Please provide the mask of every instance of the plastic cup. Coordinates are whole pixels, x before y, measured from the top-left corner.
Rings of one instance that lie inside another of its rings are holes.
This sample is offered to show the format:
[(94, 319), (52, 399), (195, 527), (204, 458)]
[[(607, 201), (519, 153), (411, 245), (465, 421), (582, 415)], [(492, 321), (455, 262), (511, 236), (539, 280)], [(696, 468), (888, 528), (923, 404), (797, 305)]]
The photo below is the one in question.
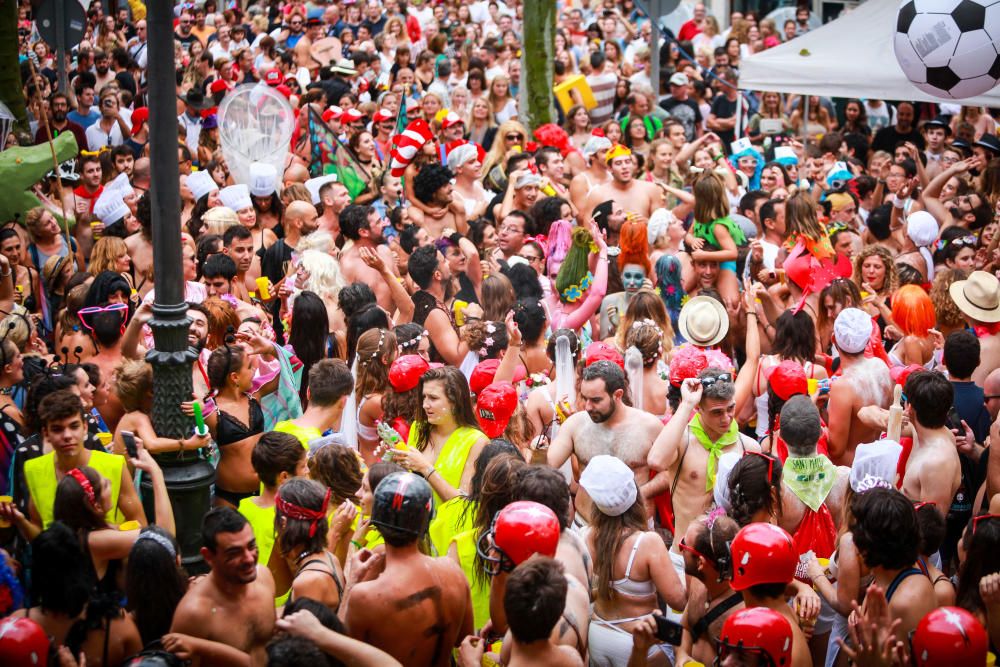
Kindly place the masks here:
[(106, 432), (98, 432), (97, 437), (100, 442), (105, 449), (112, 443), (113, 438), (113, 434)]
[(262, 276), (255, 280), (261, 300), (266, 301), (270, 299), (270, 294), (269, 290), (270, 286), (270, 280), (266, 277)]
[[(7, 503), (12, 503), (14, 499), (10, 496), (0, 496), (0, 504)], [(10, 527), (11, 524), (5, 519), (0, 518), (0, 528), (5, 528)]]
[(95, 220), (90, 223), (92, 230), (93, 236), (95, 240), (101, 238), (101, 232), (97, 231), (96, 227), (104, 223)]
[(814, 378), (807, 378), (807, 384), (808, 394), (811, 396), (815, 396), (818, 392), (818, 379)]

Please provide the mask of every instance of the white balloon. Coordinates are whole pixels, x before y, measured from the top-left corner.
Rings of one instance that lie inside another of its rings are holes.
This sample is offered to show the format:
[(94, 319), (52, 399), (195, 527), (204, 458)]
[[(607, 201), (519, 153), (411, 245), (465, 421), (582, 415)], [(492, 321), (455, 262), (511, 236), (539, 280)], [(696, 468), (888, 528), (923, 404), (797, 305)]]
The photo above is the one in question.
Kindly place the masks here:
[(930, 94), (946, 98), (961, 99), (977, 96), (987, 92), (1000, 83), (1000, 0), (903, 0), (899, 8), (893, 44), (896, 57), (903, 72), (916, 87)]
[(276, 90), (262, 83), (241, 85), (226, 95), (219, 107), (218, 118), (220, 146), (234, 180), (238, 183), (251, 184), (250, 166), (255, 162), (271, 164), (279, 175), (284, 173), (285, 163), (296, 120), (294, 112), (287, 100)]

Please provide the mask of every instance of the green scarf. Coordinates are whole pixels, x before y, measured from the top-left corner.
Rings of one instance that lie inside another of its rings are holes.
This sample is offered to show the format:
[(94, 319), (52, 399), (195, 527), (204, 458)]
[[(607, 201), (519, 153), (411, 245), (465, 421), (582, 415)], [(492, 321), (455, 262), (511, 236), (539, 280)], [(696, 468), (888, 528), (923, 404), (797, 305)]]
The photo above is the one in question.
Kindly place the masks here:
[(789, 456), (784, 465), (782, 479), (791, 492), (814, 512), (821, 507), (836, 481), (836, 467), (824, 454), (811, 457), (799, 458)]
[(733, 420), (728, 430), (718, 440), (713, 442), (705, 431), (700, 418), (700, 414), (696, 414), (689, 424), (690, 432), (709, 453), (709, 457), (706, 469), (706, 492), (712, 491), (714, 487), (718, 460), (725, 448), (738, 442), (739, 436), (737, 420)]

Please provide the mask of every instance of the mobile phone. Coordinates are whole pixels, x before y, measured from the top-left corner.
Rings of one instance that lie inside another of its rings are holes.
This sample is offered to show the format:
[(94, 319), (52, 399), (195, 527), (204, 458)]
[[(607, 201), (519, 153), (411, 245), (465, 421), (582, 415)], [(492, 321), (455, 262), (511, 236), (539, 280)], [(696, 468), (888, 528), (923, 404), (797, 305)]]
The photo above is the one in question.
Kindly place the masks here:
[(683, 626), (662, 616), (653, 616), (657, 626), (656, 638), (661, 641), (678, 647), (681, 643), (683, 631)]
[(137, 446), (134, 434), (128, 431), (122, 431), (122, 437), (128, 457), (135, 460), (138, 456)]

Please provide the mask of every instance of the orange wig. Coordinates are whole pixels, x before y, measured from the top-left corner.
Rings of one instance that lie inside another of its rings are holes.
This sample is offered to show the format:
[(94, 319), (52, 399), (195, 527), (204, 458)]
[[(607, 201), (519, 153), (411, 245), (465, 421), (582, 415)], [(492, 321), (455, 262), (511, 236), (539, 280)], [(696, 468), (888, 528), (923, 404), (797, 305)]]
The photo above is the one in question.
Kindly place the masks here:
[(934, 307), (929, 295), (920, 287), (916, 285), (905, 285), (897, 290), (891, 299), (892, 313), (893, 320), (905, 335), (911, 335), (919, 337), (926, 337), (929, 329), (933, 328), (936, 323), (936, 319)]
[(648, 278), (652, 274), (652, 267), (649, 257), (650, 253), (647, 232), (647, 225), (642, 222), (627, 220), (622, 226), (619, 236), (619, 246), (621, 251), (618, 257), (618, 265), (620, 272), (628, 264), (634, 264), (642, 266)]

